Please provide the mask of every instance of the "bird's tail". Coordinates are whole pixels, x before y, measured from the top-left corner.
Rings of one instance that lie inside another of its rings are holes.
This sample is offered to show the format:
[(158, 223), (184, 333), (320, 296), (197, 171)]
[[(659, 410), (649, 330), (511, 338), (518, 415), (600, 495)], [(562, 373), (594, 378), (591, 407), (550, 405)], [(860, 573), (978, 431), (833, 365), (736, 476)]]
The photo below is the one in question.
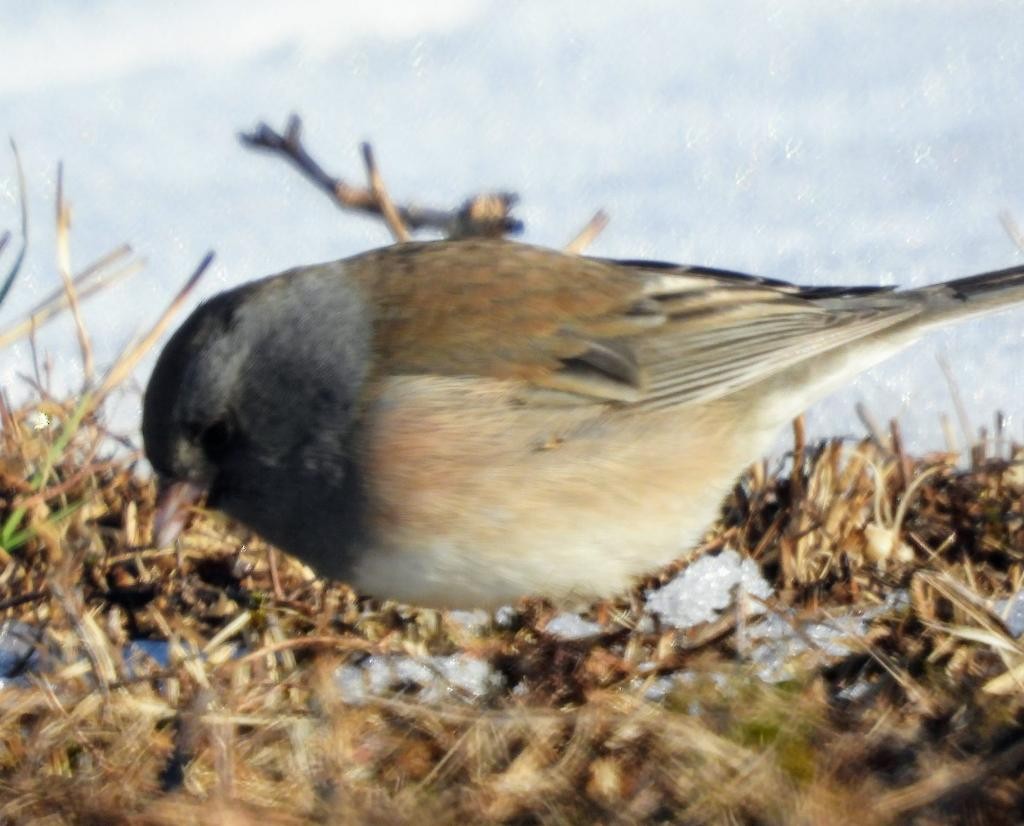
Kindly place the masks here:
[(1008, 308), (1024, 301), (1024, 264), (1013, 267), (961, 278), (896, 294), (921, 301), (924, 309), (914, 326), (929, 327)]
[[(827, 299), (818, 303), (844, 309), (854, 307), (891, 313), (894, 323), (829, 350), (796, 362), (755, 387), (757, 403), (771, 408), (763, 419), (772, 425), (797, 414), (859, 373), (888, 358), (912, 343), (930, 329), (975, 316), (1011, 308), (1024, 302), (1024, 264), (1006, 269), (970, 276), (920, 288), (895, 292), (869, 293), (862, 296)], [(899, 313), (909, 306), (915, 306), (916, 311)]]

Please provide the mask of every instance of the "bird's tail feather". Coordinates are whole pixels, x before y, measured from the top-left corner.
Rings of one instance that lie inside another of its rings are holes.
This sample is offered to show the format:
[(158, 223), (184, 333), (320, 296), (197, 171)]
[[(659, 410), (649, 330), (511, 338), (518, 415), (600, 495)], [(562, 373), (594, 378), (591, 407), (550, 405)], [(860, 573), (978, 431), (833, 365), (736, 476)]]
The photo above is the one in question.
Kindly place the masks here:
[[(796, 363), (754, 386), (755, 401), (749, 403), (764, 409), (763, 419), (771, 428), (793, 416), (869, 367), (888, 358), (912, 343), (931, 328), (988, 313), (1011, 308), (1024, 302), (1024, 265), (980, 274), (920, 288), (879, 295), (867, 295), (853, 300), (867, 308), (897, 310), (908, 302), (917, 303), (921, 310), (886, 328)], [(842, 301), (849, 308), (850, 299)]]
[(902, 295), (920, 300), (924, 305), (924, 313), (917, 319), (920, 326), (928, 327), (956, 320), (1012, 307), (1016, 304), (1024, 302), (1024, 264), (1009, 268), (970, 276), (909, 291)]

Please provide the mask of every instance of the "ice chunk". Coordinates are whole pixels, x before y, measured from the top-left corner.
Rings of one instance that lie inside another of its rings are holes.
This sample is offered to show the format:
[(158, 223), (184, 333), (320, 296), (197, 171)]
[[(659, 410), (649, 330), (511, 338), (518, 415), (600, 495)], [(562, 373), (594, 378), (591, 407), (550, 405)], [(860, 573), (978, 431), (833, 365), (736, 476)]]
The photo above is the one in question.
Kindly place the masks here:
[[(727, 549), (716, 555), (706, 555), (697, 559), (666, 585), (649, 593), (646, 604), (649, 611), (657, 615), (663, 623), (679, 628), (687, 628), (716, 619), (720, 612), (732, 605), (737, 585), (743, 592), (765, 599), (772, 595), (772, 588), (764, 578), (755, 562), (731, 549)], [(762, 609), (755, 603), (750, 606), (752, 612), (759, 613)]]

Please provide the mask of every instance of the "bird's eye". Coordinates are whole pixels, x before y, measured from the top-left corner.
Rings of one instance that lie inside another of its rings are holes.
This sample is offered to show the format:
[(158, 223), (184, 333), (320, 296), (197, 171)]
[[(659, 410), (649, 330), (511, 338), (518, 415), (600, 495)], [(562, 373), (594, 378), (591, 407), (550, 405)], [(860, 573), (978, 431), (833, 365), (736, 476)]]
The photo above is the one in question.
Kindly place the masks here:
[(211, 461), (216, 462), (224, 458), (230, 447), (233, 437), (233, 430), (229, 422), (224, 419), (220, 419), (207, 426), (200, 432), (198, 440), (200, 445), (207, 456)]

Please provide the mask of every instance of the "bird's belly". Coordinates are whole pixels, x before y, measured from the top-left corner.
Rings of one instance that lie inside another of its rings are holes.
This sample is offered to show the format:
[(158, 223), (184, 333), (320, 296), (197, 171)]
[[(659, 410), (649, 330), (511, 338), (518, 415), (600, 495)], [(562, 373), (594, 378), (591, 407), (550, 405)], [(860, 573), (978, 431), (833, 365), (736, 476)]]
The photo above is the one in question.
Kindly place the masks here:
[[(563, 531), (543, 530), (527, 522), (508, 524), (501, 537), (481, 538), (474, 529), (466, 531), (456, 518), (448, 531), (414, 536), (382, 536), (359, 550), (359, 561), (352, 570), (352, 584), (362, 592), (384, 596), (419, 605), (437, 607), (494, 608), (528, 595), (544, 596), (561, 603), (587, 602), (627, 590), (637, 576), (651, 572), (686, 553), (713, 519), (720, 500), (716, 497), (702, 507), (691, 507), (687, 514), (665, 512), (655, 525), (634, 518), (627, 521), (593, 513), (573, 513), (579, 524)], [(522, 518), (547, 522), (547, 514), (535, 511)], [(559, 518), (569, 515), (560, 511)]]
[(460, 405), (435, 405), (428, 396), (416, 404), (407, 387), (401, 404), (379, 410), (364, 454), (374, 482), (368, 498), (367, 526), (361, 546), (352, 550), (348, 577), (359, 590), (418, 604), (451, 607), (494, 607), (528, 594), (575, 601), (610, 595), (630, 587), (633, 577), (653, 571), (688, 551), (714, 518), (735, 477), (758, 449), (732, 436), (729, 419), (706, 407), (699, 416), (675, 410), (639, 417), (591, 406), (545, 409), (509, 406), (507, 401), (478, 387)]

